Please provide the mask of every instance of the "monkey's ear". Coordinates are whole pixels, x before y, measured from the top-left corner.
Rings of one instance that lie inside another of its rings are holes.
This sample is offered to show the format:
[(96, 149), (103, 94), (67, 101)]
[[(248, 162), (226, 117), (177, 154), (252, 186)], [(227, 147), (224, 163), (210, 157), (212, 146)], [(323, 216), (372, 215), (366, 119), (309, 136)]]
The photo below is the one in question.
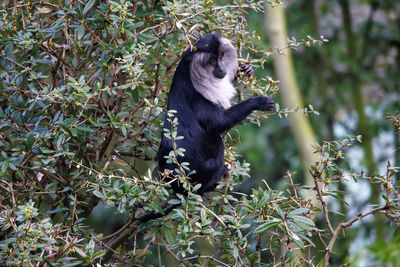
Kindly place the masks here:
[(209, 44), (204, 42), (200, 42), (200, 41), (196, 43), (194, 48), (197, 50), (201, 51), (208, 52), (211, 50)]
[(187, 63), (191, 62), (193, 60), (194, 54), (190, 49), (189, 47), (182, 55), (182, 59), (181, 60)]
[(221, 37), (221, 35), (219, 33), (215, 32), (211, 32), (201, 37), (195, 44), (195, 47), (199, 50), (197, 51), (208, 52), (214, 52), (218, 51), (219, 44), (219, 40)]

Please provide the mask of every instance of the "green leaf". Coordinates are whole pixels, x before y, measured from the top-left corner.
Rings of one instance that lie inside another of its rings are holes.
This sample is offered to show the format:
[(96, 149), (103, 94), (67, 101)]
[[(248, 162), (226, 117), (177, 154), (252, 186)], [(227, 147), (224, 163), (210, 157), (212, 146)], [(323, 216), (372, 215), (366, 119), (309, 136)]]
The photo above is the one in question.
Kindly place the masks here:
[(98, 190), (94, 190), (93, 192), (92, 190), (93, 195), (94, 195), (99, 198), (102, 199), (104, 199), (104, 195), (99, 191)]
[(200, 213), (200, 217), (202, 222), (206, 221), (207, 217), (206, 210), (203, 208), (201, 208)]
[(275, 226), (281, 223), (282, 221), (279, 219), (275, 218), (270, 221), (264, 223), (258, 226), (254, 231), (255, 234), (262, 233), (266, 232)]
[(175, 205), (182, 203), (181, 202), (181, 200), (177, 199), (170, 199), (168, 202), (168, 204)]
[(82, 131), (94, 133), (94, 130), (91, 128), (87, 126), (83, 125), (79, 126), (76, 128)]
[(337, 199), (341, 202), (345, 204), (346, 206), (350, 206), (349, 205), (345, 200), (344, 198), (340, 197), (337, 193), (329, 192), (325, 192), (324, 191), (323, 196), (329, 196), (333, 197)]
[(294, 215), (289, 217), (293, 220), (294, 223), (299, 222), (304, 224), (307, 225), (314, 227), (315, 227), (315, 223), (310, 219), (306, 217), (302, 216)]
[(84, 15), (93, 8), (94, 4), (95, 4), (96, 0), (89, 0), (87, 4), (86, 2), (86, 4), (83, 11), (83, 15)]
[(83, 257), (87, 257), (87, 254), (81, 249), (79, 247), (75, 246), (74, 248), (77, 253), (81, 256)]
[(302, 249), (304, 249), (304, 243), (296, 233), (291, 232), (292, 240)]
[(64, 207), (59, 207), (61, 208), (57, 208), (47, 212), (47, 214), (51, 215), (52, 214), (60, 213), (65, 211), (69, 211), (69, 209)]
[(310, 212), (309, 211), (309, 209), (307, 208), (300, 208), (296, 209), (292, 211), (291, 210), (288, 214), (288, 218), (289, 217), (293, 215), (298, 215), (306, 213)]
[(85, 28), (81, 25), (80, 24), (77, 28), (77, 32), (78, 34), (77, 36), (80, 41), (83, 37), (85, 33)]

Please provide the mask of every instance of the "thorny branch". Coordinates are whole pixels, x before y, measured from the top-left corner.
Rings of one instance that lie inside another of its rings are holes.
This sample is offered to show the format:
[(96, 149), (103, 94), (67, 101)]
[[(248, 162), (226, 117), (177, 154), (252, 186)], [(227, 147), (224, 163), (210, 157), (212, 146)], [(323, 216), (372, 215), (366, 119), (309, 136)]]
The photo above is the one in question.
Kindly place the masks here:
[[(332, 162), (324, 157), (321, 157), (321, 159), (316, 165), (311, 168), (310, 172), (313, 177), (315, 186), (314, 188), (317, 192), (318, 199), (322, 205), (322, 212), (330, 233), (330, 238), (328, 244), (326, 244), (319, 231), (317, 231), (318, 238), (321, 240), (325, 247), (325, 252), (323, 262), (323, 266), (325, 267), (329, 266), (329, 261), (336, 241), (342, 231), (350, 227), (355, 223), (370, 215), (374, 215), (380, 213), (385, 215), (390, 219), (388, 214), (392, 207), (389, 197), (386, 198), (386, 203), (375, 208), (359, 213), (351, 219), (342, 221), (334, 228), (331, 222), (328, 203), (324, 197), (326, 187), (330, 183), (327, 178), (328, 166), (332, 164)], [(350, 144), (352, 140), (348, 140), (345, 142), (340, 143), (336, 142), (330, 143), (331, 142), (326, 142), (323, 147), (319, 148), (319, 152), (322, 156), (326, 153), (334, 151), (336, 155), (342, 155), (342, 149)], [(386, 175), (380, 178), (381, 182), (384, 186), (385, 195), (389, 196), (393, 193), (396, 197), (398, 193), (392, 184), (390, 179), (394, 173), (392, 170), (390, 163), (388, 163)], [(338, 150), (333, 149), (333, 144), (338, 145)], [(365, 177), (363, 173), (361, 173), (360, 177)]]
[(330, 240), (327, 247), (325, 249), (324, 263), (323, 265), (324, 267), (329, 266), (329, 259), (332, 252), (333, 247), (338, 236), (341, 231), (347, 228), (352, 226), (355, 222), (359, 221), (365, 217), (381, 212), (383, 212), (389, 208), (386, 204), (377, 208), (372, 209), (362, 213), (357, 214), (356, 216), (349, 220), (338, 224), (336, 228), (333, 232)]

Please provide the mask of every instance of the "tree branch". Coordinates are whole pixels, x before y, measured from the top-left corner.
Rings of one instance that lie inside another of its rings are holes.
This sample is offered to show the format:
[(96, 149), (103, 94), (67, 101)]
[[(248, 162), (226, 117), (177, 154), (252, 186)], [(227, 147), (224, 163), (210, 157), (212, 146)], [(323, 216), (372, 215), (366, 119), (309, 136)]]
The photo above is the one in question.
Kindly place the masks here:
[(329, 266), (329, 259), (332, 252), (333, 247), (337, 238), (341, 230), (351, 227), (355, 222), (362, 220), (365, 217), (383, 211), (387, 210), (390, 206), (386, 205), (385, 206), (381, 206), (358, 214), (350, 220), (340, 223), (339, 224), (336, 228), (332, 234), (332, 236), (325, 250), (325, 253), (323, 266), (325, 267)]
[[(319, 200), (321, 203), (325, 220), (328, 226), (330, 233), (333, 234), (334, 232), (334, 230), (329, 218), (329, 211), (328, 209), (326, 200), (324, 199), (322, 195), (323, 193), (321, 188), (320, 187), (316, 177), (313, 178), (314, 182), (315, 190), (317, 191), (317, 195)], [(314, 175), (311, 171), (311, 175), (313, 175), (314, 177)], [(321, 176), (318, 178), (322, 180)]]

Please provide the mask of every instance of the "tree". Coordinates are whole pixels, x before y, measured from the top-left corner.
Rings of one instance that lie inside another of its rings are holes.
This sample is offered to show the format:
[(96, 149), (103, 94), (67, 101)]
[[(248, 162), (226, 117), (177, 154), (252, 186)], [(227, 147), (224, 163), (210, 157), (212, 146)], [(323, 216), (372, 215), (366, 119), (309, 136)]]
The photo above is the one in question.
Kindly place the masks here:
[[(258, 35), (246, 29), (245, 10), (263, 11), (264, 2), (250, 1), (217, 6), (211, 1), (136, 1), (57, 1), (3, 1), (0, 5), (0, 104), (0, 177), (0, 265), (16, 266), (120, 265), (124, 264), (141, 265), (162, 264), (169, 260), (180, 266), (193, 264), (230, 266), (253, 265), (270, 262), (284, 264), (291, 262), (293, 246), (306, 250), (312, 242), (309, 237), (321, 233), (310, 218), (315, 208), (297, 194), (297, 185), (288, 178), (289, 191), (272, 190), (267, 186), (252, 189), (251, 194), (236, 193), (232, 189), (248, 175), (249, 165), (235, 153), (236, 139), (228, 135), (226, 159), (233, 164), (231, 178), (222, 182), (217, 191), (205, 196), (197, 195), (195, 191), (173, 197), (169, 183), (158, 179), (154, 159), (162, 129), (161, 120), (165, 113), (165, 100), (172, 73), (182, 51), (190, 47), (200, 34), (217, 29), (233, 40), (243, 60), (248, 57), (255, 65), (264, 63), (268, 55), (254, 45)], [(338, 178), (337, 167), (333, 164), (354, 139), (347, 139), (340, 143), (325, 143), (315, 151), (321, 153), (320, 164), (312, 167), (312, 177), (327, 183)], [(398, 220), (397, 188), (392, 187), (389, 179), (397, 169), (391, 167), (382, 181), (391, 191), (385, 191), (387, 200), (384, 205), (359, 216), (355, 220), (376, 212), (383, 212), (394, 221)], [(88, 221), (102, 205), (116, 209), (109, 216), (126, 215), (122, 225), (112, 225), (107, 233), (96, 231)], [(248, 88), (252, 94), (273, 93), (275, 84), (267, 79), (248, 80), (239, 78), (239, 89)], [(166, 202), (180, 205), (167, 216), (145, 223), (139, 222), (143, 214), (161, 211)], [(338, 231), (351, 225), (351, 220), (333, 234), (327, 251), (331, 252)], [(250, 121), (260, 123), (263, 114), (255, 114)], [(275, 113), (284, 116), (292, 111), (278, 108)], [(312, 257), (303, 259), (312, 264)], [(320, 194), (329, 193), (317, 188)], [(169, 137), (177, 138), (173, 131)]]
[[(272, 7), (267, 5), (267, 10), (265, 18), (265, 25), (268, 30), (271, 46), (276, 49), (280, 55), (273, 57), (274, 67), (277, 77), (280, 81), (280, 88), (284, 105), (292, 108), (303, 107), (303, 101), (298, 86), (292, 61), (292, 56), (290, 50), (285, 51), (281, 48), (287, 48), (289, 47), (284, 10), (285, 9), (281, 6)], [(317, 143), (313, 130), (305, 114), (298, 113), (289, 116), (290, 127), (295, 138), (302, 160), (306, 179), (305, 180), (305, 185), (309, 186), (313, 186), (314, 182), (312, 177), (308, 170), (310, 166), (314, 164), (317, 158), (312, 149), (312, 145)], [(316, 203), (315, 195), (313, 194), (307, 197)], [(311, 38), (308, 42), (313, 42)]]

